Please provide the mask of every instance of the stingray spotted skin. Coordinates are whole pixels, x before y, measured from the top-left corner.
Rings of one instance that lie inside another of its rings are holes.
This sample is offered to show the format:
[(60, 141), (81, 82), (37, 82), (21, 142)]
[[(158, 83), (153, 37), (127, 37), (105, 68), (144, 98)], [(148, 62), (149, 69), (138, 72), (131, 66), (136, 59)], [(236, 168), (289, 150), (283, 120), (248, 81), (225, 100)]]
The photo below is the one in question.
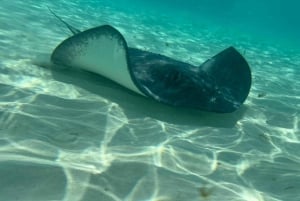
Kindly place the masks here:
[(161, 102), (178, 107), (184, 107), (197, 108), (202, 110), (223, 113), (233, 112), (241, 106), (247, 97), (249, 93), (251, 85), (251, 72), (249, 66), (246, 61), (238, 51), (234, 47), (229, 47), (205, 62), (198, 67), (169, 58), (165, 56), (135, 49), (129, 48), (130, 67), (136, 84), (144, 94)]
[(238, 109), (245, 101), (249, 93), (251, 85), (251, 73), (250, 68), (247, 62), (244, 58), (234, 47), (230, 47), (222, 51), (199, 66), (194, 66), (159, 54), (128, 47), (126, 41), (120, 32), (110, 25), (103, 25), (82, 32), (76, 33), (59, 44), (52, 53), (51, 60), (56, 65), (79, 68), (99, 74), (135, 92), (163, 103), (177, 107), (193, 108), (211, 112), (224, 113), (232, 112)]

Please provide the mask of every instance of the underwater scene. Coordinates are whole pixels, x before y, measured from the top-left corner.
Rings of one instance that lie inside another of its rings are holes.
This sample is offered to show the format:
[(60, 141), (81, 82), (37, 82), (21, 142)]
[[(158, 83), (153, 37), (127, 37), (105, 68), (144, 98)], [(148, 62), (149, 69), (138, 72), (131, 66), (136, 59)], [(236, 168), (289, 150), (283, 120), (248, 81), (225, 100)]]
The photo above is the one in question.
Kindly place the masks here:
[(299, 0), (263, 0), (259, 1), (217, 0), (55, 0), (51, 1), (41, 0), (0, 0), (0, 201), (203, 201), (300, 201), (300, 175), (300, 27)]

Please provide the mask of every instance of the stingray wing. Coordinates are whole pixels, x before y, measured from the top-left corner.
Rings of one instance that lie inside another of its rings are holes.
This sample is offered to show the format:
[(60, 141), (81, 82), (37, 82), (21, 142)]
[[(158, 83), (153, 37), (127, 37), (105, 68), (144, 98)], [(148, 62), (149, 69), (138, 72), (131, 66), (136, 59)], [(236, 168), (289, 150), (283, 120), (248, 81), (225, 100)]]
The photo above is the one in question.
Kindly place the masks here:
[(246, 99), (250, 91), (252, 79), (251, 74), (250, 66), (242, 55), (233, 47), (229, 47), (205, 62), (200, 66), (201, 72), (206, 74), (214, 80), (215, 96), (219, 98), (213, 102), (211, 107), (214, 111), (221, 112), (231, 112), (235, 110), (241, 106)]
[(56, 47), (51, 56), (51, 61), (57, 65), (82, 69), (99, 74), (120, 84), (138, 93), (142, 93), (137, 88), (133, 82), (129, 71), (128, 60), (128, 49), (127, 44), (123, 36), (114, 27), (107, 25), (101, 26), (86, 30), (70, 37), (65, 40)]

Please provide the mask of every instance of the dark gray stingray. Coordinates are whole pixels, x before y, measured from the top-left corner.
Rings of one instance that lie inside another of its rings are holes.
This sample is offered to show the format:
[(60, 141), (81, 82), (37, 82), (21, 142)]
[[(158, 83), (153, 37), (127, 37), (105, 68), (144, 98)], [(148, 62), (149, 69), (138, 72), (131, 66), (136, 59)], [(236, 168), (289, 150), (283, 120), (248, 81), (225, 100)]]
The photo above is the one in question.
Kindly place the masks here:
[(51, 60), (55, 65), (82, 69), (96, 73), (114, 81), (125, 87), (142, 95), (156, 100), (163, 103), (177, 107), (182, 107), (193, 108), (211, 112), (226, 113), (233, 112), (241, 106), (247, 97), (249, 93), (251, 85), (251, 73), (249, 65), (244, 58), (234, 47), (230, 47), (222, 51), (199, 66), (195, 66), (159, 54), (128, 47), (126, 41), (120, 32), (110, 25), (103, 25), (80, 32), (60, 19), (71, 30), (74, 35), (66, 39), (56, 47), (51, 56)]

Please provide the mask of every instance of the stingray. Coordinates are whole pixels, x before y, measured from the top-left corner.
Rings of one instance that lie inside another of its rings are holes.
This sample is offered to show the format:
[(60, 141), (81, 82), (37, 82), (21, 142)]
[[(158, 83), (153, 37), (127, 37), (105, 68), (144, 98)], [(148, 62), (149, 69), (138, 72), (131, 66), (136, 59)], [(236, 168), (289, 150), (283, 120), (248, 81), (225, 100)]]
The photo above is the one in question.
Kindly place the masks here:
[(251, 70), (246, 60), (235, 48), (231, 46), (225, 49), (198, 66), (184, 62), (156, 53), (135, 48), (129, 47), (123, 35), (114, 27), (110, 25), (103, 25), (81, 31), (71, 26), (50, 10), (58, 19), (66, 25), (73, 35), (61, 42), (53, 51), (51, 57), (51, 62), (56, 66), (67, 68), (77, 68), (96, 73), (109, 79), (141, 95), (155, 100), (162, 103), (176, 107), (191, 108), (206, 111), (220, 113), (228, 113), (233, 112), (239, 108), (245, 101), (249, 93), (251, 85)]

